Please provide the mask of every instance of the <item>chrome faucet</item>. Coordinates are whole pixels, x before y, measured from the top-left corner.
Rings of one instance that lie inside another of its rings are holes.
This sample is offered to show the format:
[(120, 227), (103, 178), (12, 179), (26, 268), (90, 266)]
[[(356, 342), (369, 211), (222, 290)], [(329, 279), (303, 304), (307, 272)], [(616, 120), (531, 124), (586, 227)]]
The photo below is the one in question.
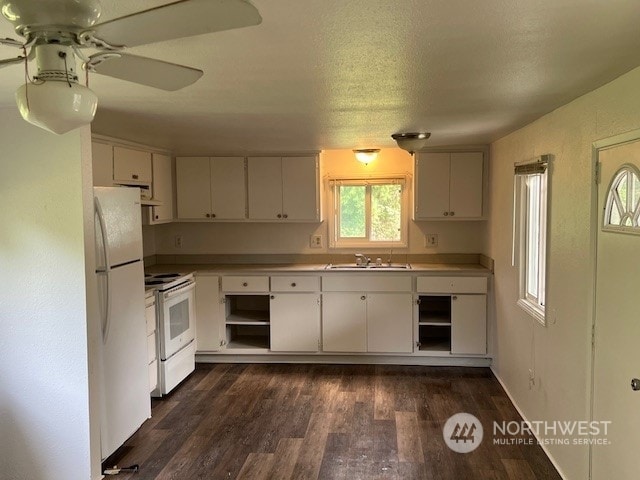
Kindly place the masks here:
[(371, 260), (370, 258), (365, 256), (365, 255), (358, 253), (355, 254), (356, 260), (356, 265), (360, 265), (367, 266), (370, 264)]

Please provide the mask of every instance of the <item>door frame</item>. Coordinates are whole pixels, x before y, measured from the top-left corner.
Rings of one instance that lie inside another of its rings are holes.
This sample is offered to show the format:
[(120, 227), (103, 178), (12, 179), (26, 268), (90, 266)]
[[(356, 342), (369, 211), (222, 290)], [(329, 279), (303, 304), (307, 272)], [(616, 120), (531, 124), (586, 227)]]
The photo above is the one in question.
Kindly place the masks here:
[[(640, 141), (640, 128), (592, 142), (591, 183), (591, 226), (590, 230), (591, 236), (590, 240), (592, 281), (590, 287), (590, 292), (592, 300), (589, 305), (589, 316), (591, 320), (591, 354), (589, 359), (590, 379), (589, 390), (590, 394), (589, 405), (589, 419), (593, 420), (595, 392), (595, 340), (596, 316), (596, 303), (598, 263), (597, 253), (598, 245), (599, 221), (598, 194), (599, 184), (604, 180), (600, 178), (599, 157), (599, 151), (634, 142)], [(589, 480), (592, 480), (593, 445), (590, 445), (588, 459)]]

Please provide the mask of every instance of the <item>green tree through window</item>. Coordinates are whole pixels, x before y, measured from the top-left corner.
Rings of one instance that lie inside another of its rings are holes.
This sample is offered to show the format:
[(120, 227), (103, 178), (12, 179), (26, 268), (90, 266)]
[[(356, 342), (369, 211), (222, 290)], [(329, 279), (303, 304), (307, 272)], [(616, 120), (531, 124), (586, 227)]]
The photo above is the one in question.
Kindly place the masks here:
[(378, 180), (336, 180), (333, 189), (335, 210), (332, 219), (336, 223), (332, 227), (334, 242), (334, 246), (353, 246), (362, 247), (380, 245), (386, 245), (393, 246), (406, 244), (406, 222), (403, 217), (405, 200), (404, 180), (400, 179)]

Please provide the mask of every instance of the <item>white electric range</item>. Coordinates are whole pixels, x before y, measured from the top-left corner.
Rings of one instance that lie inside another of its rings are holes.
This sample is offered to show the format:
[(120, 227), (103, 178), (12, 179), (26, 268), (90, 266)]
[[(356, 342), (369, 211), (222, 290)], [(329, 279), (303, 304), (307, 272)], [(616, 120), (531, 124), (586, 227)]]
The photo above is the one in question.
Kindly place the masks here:
[(195, 369), (195, 281), (193, 273), (160, 273), (145, 275), (145, 288), (155, 288), (156, 302), (156, 325), (158, 334), (157, 351), (159, 370), (158, 374), (159, 382), (158, 390), (152, 392), (152, 396), (161, 396), (170, 392)]

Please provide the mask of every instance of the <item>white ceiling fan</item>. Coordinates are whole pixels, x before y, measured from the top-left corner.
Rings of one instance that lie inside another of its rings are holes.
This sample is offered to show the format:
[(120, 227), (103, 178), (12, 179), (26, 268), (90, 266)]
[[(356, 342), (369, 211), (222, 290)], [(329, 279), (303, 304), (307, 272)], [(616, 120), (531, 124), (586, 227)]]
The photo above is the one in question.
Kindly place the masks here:
[[(77, 61), (86, 72), (93, 72), (169, 91), (177, 90), (192, 84), (204, 74), (201, 70), (154, 59), (122, 53), (125, 48), (157, 42), (261, 24), (262, 19), (257, 9), (247, 0), (182, 0), (98, 24), (101, 10), (99, 0), (0, 0), (0, 8), (3, 16), (14, 25), (15, 30), (24, 40), (0, 39), (0, 44), (22, 49), (22, 55), (0, 61), (0, 67), (35, 60), (37, 71), (16, 92), (16, 100), (21, 114), (26, 121), (54, 133), (62, 134), (92, 121), (97, 105), (97, 97), (91, 90), (78, 82)], [(82, 50), (96, 51), (87, 55)]]

